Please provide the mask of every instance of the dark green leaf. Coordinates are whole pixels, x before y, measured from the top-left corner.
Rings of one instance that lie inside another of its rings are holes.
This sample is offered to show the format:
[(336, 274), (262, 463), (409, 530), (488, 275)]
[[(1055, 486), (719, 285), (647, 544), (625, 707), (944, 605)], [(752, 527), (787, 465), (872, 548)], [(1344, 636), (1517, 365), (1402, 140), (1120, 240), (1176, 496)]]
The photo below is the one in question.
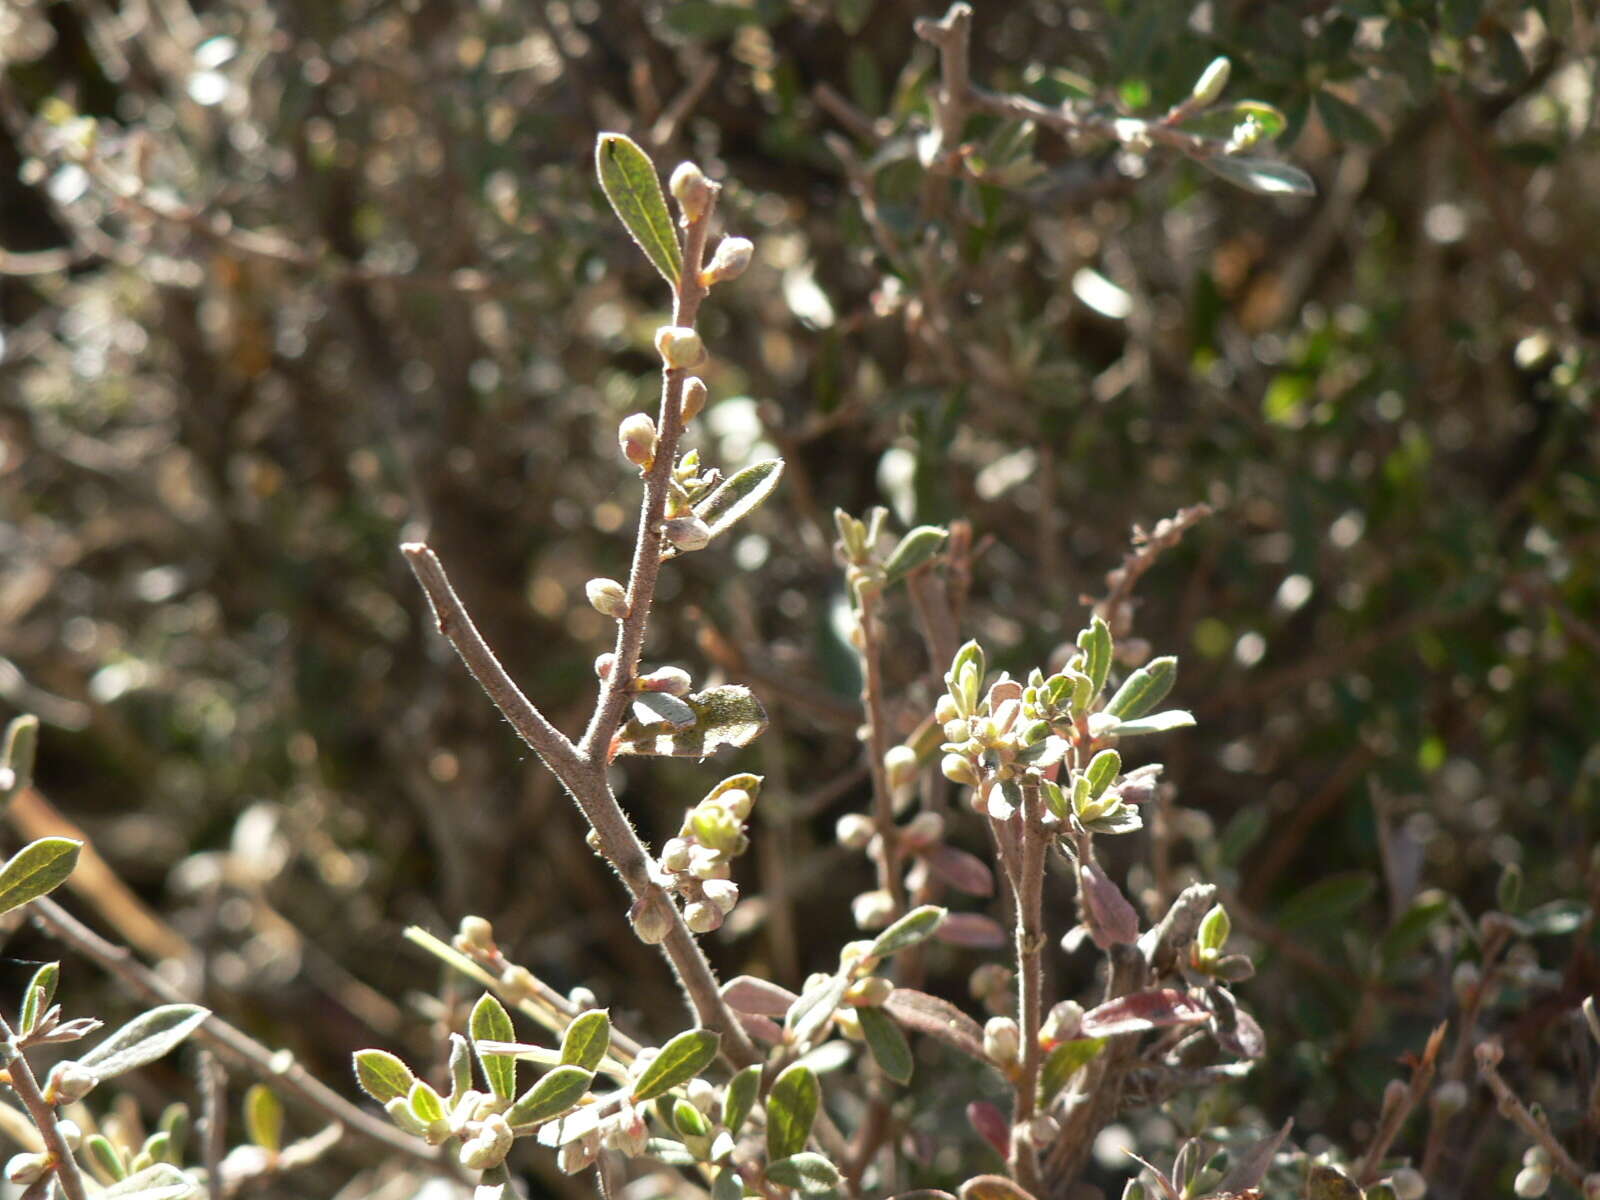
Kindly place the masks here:
[(1041, 1107), (1048, 1106), (1075, 1073), (1095, 1058), (1105, 1046), (1106, 1038), (1096, 1037), (1076, 1039), (1061, 1043), (1052, 1050), (1046, 1059), (1040, 1074), (1039, 1103)]
[(715, 1059), (720, 1041), (719, 1035), (709, 1030), (695, 1029), (677, 1035), (666, 1044), (640, 1077), (635, 1085), (632, 1098), (636, 1102), (653, 1099), (695, 1077)]
[(1380, 957), (1385, 966), (1392, 967), (1400, 962), (1425, 939), (1430, 929), (1440, 921), (1448, 918), (1451, 908), (1450, 900), (1439, 892), (1430, 892), (1418, 897), (1407, 911), (1399, 917), (1384, 934), (1379, 944)]
[(758, 1097), (762, 1068), (757, 1064), (743, 1069), (734, 1075), (725, 1089), (723, 1105), (722, 1124), (732, 1135), (737, 1136), (753, 1108)]
[(1177, 669), (1177, 658), (1170, 656), (1157, 658), (1130, 674), (1106, 706), (1105, 712), (1124, 721), (1130, 721), (1149, 713), (1171, 690), (1175, 681)]
[(1197, 160), (1202, 166), (1231, 183), (1258, 194), (1288, 196), (1315, 196), (1316, 185), (1310, 176), (1299, 168), (1279, 161), (1255, 157), (1212, 155)]
[(478, 1054), (481, 1067), (494, 1095), (504, 1101), (516, 1096), (516, 1058), (509, 1056), (484, 1052), (477, 1044), (481, 1041), (510, 1042), (515, 1040), (515, 1029), (508, 1013), (497, 998), (486, 991), (475, 1005), (469, 1019), (469, 1032)]
[(748, 466), (728, 478), (694, 508), (695, 514), (706, 523), (713, 539), (726, 532), (761, 504), (775, 488), (781, 476), (784, 465), (782, 459), (768, 459)]
[(885, 583), (892, 585), (905, 577), (939, 553), (948, 537), (947, 531), (937, 526), (923, 525), (912, 529), (904, 535), (884, 563)]
[(505, 1114), (506, 1121), (514, 1127), (536, 1125), (562, 1115), (578, 1104), (592, 1083), (593, 1074), (579, 1067), (568, 1065), (554, 1068), (523, 1094)]
[(1309, 886), (1287, 900), (1275, 913), (1275, 922), (1280, 929), (1287, 931), (1310, 926), (1332, 926), (1359, 908), (1376, 890), (1376, 881), (1369, 872), (1352, 871), (1332, 875)]
[(820, 1090), (816, 1077), (809, 1068), (796, 1064), (786, 1069), (773, 1084), (766, 1101), (768, 1159), (774, 1161), (789, 1157), (804, 1149), (819, 1106)]
[(882, 931), (875, 939), (868, 955), (874, 957), (885, 957), (916, 944), (933, 935), (945, 917), (947, 910), (933, 905), (925, 905), (911, 911)]
[(724, 685), (682, 698), (695, 714), (694, 724), (681, 729), (664, 728), (659, 724), (647, 725), (635, 720), (624, 726), (619, 735), (617, 754), (627, 754), (704, 758), (725, 746), (742, 747), (755, 739), (766, 728), (768, 715), (748, 688), (737, 685)]
[(379, 1049), (367, 1049), (355, 1053), (353, 1057), (358, 1083), (367, 1094), (381, 1104), (408, 1094), (415, 1081), (415, 1077), (405, 1063), (393, 1054)]
[(209, 1010), (193, 1004), (172, 1004), (154, 1008), (135, 1018), (77, 1061), (94, 1072), (103, 1081), (160, 1058), (178, 1045), (211, 1015)]
[(1088, 785), (1090, 797), (1096, 799), (1103, 795), (1121, 771), (1121, 756), (1117, 751), (1108, 749), (1097, 753), (1085, 769), (1084, 777)]
[(32, 842), (17, 852), (0, 870), (0, 914), (12, 910), (52, 891), (68, 877), (75, 865), (83, 843), (62, 837), (46, 837)]
[(582, 1013), (570, 1023), (563, 1037), (561, 1048), (561, 1061), (563, 1065), (575, 1065), (590, 1072), (596, 1070), (604, 1059), (610, 1045), (611, 1031), (608, 1011), (598, 1009)]
[(812, 1152), (800, 1152), (783, 1159), (771, 1162), (766, 1172), (767, 1179), (786, 1187), (794, 1188), (804, 1193), (823, 1193), (837, 1189), (841, 1182), (841, 1176), (834, 1164), (822, 1155)]
[(602, 133), (597, 140), (596, 159), (598, 177), (609, 202), (622, 224), (667, 281), (676, 287), (682, 274), (681, 248), (654, 166), (641, 148), (626, 136), (618, 133)]
[(246, 1130), (253, 1144), (275, 1155), (282, 1147), (282, 1136), (284, 1117), (282, 1104), (274, 1092), (264, 1084), (258, 1083), (247, 1089), (243, 1102)]
[(910, 1047), (902, 1028), (880, 1007), (863, 1007), (855, 1010), (867, 1046), (878, 1066), (893, 1080), (902, 1084), (908, 1083), (912, 1075), (914, 1064)]

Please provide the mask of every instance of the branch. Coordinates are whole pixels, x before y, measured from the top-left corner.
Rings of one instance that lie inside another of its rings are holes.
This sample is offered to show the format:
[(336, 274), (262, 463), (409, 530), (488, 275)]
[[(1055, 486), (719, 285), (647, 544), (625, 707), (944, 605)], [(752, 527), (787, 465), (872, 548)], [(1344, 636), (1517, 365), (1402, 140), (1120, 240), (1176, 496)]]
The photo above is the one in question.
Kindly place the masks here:
[[(88, 1200), (82, 1174), (61, 1130), (56, 1107), (46, 1100), (25, 1055), (18, 1053), (5, 1068), (4, 1078), (23, 1105), (39, 1133), (50, 1161), (50, 1167), (66, 1200)], [(0, 1017), (0, 1038), (14, 1047), (16, 1039), (14, 1031), (4, 1019)]]
[(1478, 1044), (1475, 1052), (1479, 1076), (1495, 1094), (1500, 1113), (1549, 1154), (1552, 1166), (1575, 1188), (1582, 1191), (1584, 1187), (1584, 1172), (1546, 1125), (1536, 1118), (1500, 1075), (1498, 1065), (1504, 1049), (1496, 1038)]
[(1015, 1085), (1009, 1166), (1016, 1181), (1035, 1197), (1043, 1193), (1038, 1158), (1031, 1127), (1036, 1105), (1042, 1059), (1039, 1035), (1043, 1019), (1043, 949), (1045, 942), (1042, 917), (1042, 896), (1046, 851), (1050, 838), (1042, 823), (1043, 809), (1039, 783), (1025, 780), (1021, 786), (1021, 864), (1015, 888), (1015, 942), (1019, 988), (1018, 1022), (1022, 1041), (1021, 1072)]

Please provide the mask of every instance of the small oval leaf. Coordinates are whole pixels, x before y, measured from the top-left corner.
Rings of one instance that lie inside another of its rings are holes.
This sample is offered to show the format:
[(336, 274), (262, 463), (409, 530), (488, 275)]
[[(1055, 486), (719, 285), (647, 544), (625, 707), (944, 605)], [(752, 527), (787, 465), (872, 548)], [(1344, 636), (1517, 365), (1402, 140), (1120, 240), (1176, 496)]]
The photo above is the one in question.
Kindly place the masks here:
[(695, 515), (705, 522), (713, 539), (724, 533), (756, 508), (768, 497), (779, 481), (784, 465), (782, 459), (771, 459), (755, 463), (739, 471), (725, 481), (694, 507)]
[(758, 1096), (762, 1067), (758, 1064), (745, 1068), (734, 1075), (726, 1087), (723, 1104), (722, 1123), (731, 1135), (737, 1136), (753, 1108)]
[(1214, 155), (1197, 159), (1202, 166), (1229, 182), (1249, 191), (1265, 195), (1302, 196), (1316, 196), (1316, 185), (1311, 176), (1302, 170), (1289, 164), (1263, 158), (1239, 156)]
[(868, 955), (874, 957), (885, 957), (916, 944), (933, 935), (947, 915), (947, 911), (937, 906), (924, 905), (908, 913), (882, 931), (874, 941)]
[(588, 1090), (593, 1080), (593, 1073), (576, 1066), (567, 1065), (554, 1068), (518, 1098), (505, 1115), (506, 1122), (514, 1127), (537, 1125), (566, 1113), (578, 1103)]
[(602, 133), (597, 140), (596, 163), (599, 181), (612, 208), (627, 231), (666, 280), (676, 287), (682, 275), (681, 248), (654, 165), (638, 145), (621, 133)]
[(7, 912), (48, 893), (61, 884), (73, 870), (83, 843), (63, 837), (48, 837), (32, 842), (17, 852), (0, 870), (0, 913)]
[(862, 1007), (855, 1011), (862, 1033), (874, 1060), (888, 1077), (901, 1084), (908, 1083), (913, 1073), (914, 1062), (909, 1044), (903, 1030), (881, 1007)]
[(590, 1072), (596, 1070), (604, 1059), (610, 1044), (611, 1030), (608, 1012), (604, 1010), (591, 1010), (580, 1015), (570, 1023), (563, 1037), (561, 1049), (561, 1061), (563, 1065), (575, 1065)]
[(812, 1152), (800, 1152), (783, 1159), (771, 1162), (766, 1172), (767, 1179), (786, 1187), (794, 1188), (806, 1194), (824, 1193), (836, 1190), (842, 1181), (840, 1173), (831, 1161), (822, 1155)]
[(193, 1004), (172, 1004), (154, 1008), (135, 1018), (78, 1060), (81, 1065), (91, 1070), (103, 1081), (160, 1058), (182, 1042), (211, 1015), (210, 1010)]
[(707, 1029), (693, 1029), (680, 1034), (669, 1041), (641, 1075), (634, 1088), (632, 1099), (636, 1102), (650, 1100), (692, 1079), (715, 1059), (720, 1041), (719, 1035)]
[(1130, 674), (1106, 706), (1105, 713), (1124, 721), (1131, 721), (1148, 713), (1170, 692), (1176, 678), (1177, 660), (1174, 656), (1164, 656), (1153, 660)]
[(414, 1075), (403, 1061), (391, 1053), (378, 1049), (367, 1049), (354, 1053), (353, 1058), (358, 1084), (367, 1094), (380, 1103), (385, 1103), (408, 1094), (415, 1081)]
[(245, 1124), (248, 1135), (253, 1143), (270, 1154), (276, 1155), (281, 1149), (284, 1114), (281, 1102), (274, 1092), (264, 1084), (257, 1083), (247, 1089), (243, 1103)]
[(486, 991), (475, 1005), (469, 1019), (469, 1031), (484, 1074), (494, 1095), (504, 1101), (516, 1096), (516, 1061), (514, 1057), (486, 1052), (478, 1043), (482, 1041), (509, 1042), (515, 1039), (515, 1031), (511, 1018), (499, 1000)]
[(925, 525), (914, 528), (905, 534), (884, 563), (883, 567), (886, 585), (891, 585), (902, 579), (937, 555), (943, 547), (948, 537), (947, 531), (940, 527)]
[(773, 1084), (766, 1101), (768, 1158), (772, 1161), (788, 1158), (804, 1149), (819, 1106), (820, 1090), (815, 1074), (806, 1066), (795, 1064), (786, 1069)]

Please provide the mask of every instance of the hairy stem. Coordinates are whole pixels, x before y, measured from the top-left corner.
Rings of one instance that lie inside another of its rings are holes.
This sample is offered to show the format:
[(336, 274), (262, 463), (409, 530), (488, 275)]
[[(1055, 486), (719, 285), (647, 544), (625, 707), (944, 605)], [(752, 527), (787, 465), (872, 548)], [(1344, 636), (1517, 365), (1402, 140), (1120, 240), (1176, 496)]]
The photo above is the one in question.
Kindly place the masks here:
[[(88, 1200), (82, 1174), (62, 1133), (55, 1107), (46, 1101), (36, 1078), (24, 1055), (19, 1052), (5, 1069), (8, 1084), (26, 1110), (41, 1137), (46, 1152), (51, 1160), (51, 1168), (66, 1200)], [(0, 1016), (0, 1039), (13, 1044), (16, 1035), (4, 1018)]]
[(895, 829), (892, 791), (887, 775), (885, 757), (889, 748), (887, 722), (884, 711), (884, 684), (881, 665), (881, 626), (878, 615), (882, 592), (872, 587), (864, 587), (859, 592), (863, 672), (862, 703), (866, 719), (868, 765), (872, 784), (874, 817), (879, 847), (876, 856), (878, 886), (892, 897), (893, 919), (907, 912), (907, 897), (899, 866), (900, 852)]
[(1041, 1192), (1039, 1164), (1030, 1124), (1035, 1113), (1042, 1058), (1039, 1035), (1043, 1019), (1043, 952), (1042, 894), (1048, 834), (1042, 823), (1043, 804), (1038, 782), (1022, 782), (1021, 862), (1015, 888), (1015, 943), (1019, 994), (1018, 1023), (1020, 1028), (1022, 1060), (1014, 1095), (1012, 1135), (1009, 1166), (1016, 1181), (1035, 1195)]

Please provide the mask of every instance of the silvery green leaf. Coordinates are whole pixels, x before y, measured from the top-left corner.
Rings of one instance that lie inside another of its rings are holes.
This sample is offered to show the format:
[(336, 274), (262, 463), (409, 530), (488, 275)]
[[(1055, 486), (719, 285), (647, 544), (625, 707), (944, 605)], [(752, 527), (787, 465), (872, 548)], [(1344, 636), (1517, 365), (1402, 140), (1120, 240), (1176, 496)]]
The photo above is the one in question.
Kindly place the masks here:
[(610, 1045), (611, 1031), (608, 1011), (596, 1009), (582, 1013), (569, 1024), (562, 1038), (561, 1060), (564, 1065), (575, 1065), (590, 1071), (596, 1070), (604, 1059)]
[(842, 1178), (838, 1170), (828, 1158), (814, 1152), (800, 1152), (783, 1159), (771, 1162), (766, 1171), (767, 1179), (787, 1187), (794, 1188), (806, 1194), (830, 1193), (838, 1188)]
[(1204, 167), (1220, 177), (1246, 190), (1265, 195), (1314, 196), (1317, 191), (1313, 178), (1300, 168), (1274, 160), (1244, 156), (1212, 155), (1196, 160)]
[(766, 1100), (768, 1157), (771, 1162), (785, 1158), (804, 1150), (820, 1104), (820, 1090), (815, 1074), (806, 1066), (795, 1064), (786, 1069), (774, 1082)]
[(696, 718), (695, 710), (680, 698), (666, 693), (646, 691), (637, 693), (632, 698), (633, 721), (641, 726), (650, 727), (665, 724), (675, 729), (684, 729), (694, 725)]
[(1172, 730), (1194, 726), (1196, 722), (1192, 713), (1185, 710), (1166, 710), (1161, 712), (1131, 720), (1124, 720), (1117, 725), (1113, 732), (1119, 737), (1125, 737), (1166, 732)]
[(855, 1010), (865, 1040), (874, 1060), (888, 1077), (901, 1084), (908, 1083), (913, 1072), (914, 1062), (908, 1041), (900, 1026), (880, 1007), (862, 1007)]
[(1088, 784), (1090, 798), (1097, 799), (1102, 796), (1121, 771), (1121, 756), (1116, 750), (1108, 749), (1096, 754), (1085, 769), (1084, 776)]
[(381, 1104), (407, 1095), (415, 1081), (414, 1075), (404, 1062), (391, 1053), (378, 1049), (366, 1049), (355, 1053), (353, 1057), (358, 1083), (367, 1094)]
[(19, 1020), (20, 1032), (25, 1035), (32, 1033), (43, 1015), (49, 1009), (59, 975), (59, 962), (49, 962), (40, 966), (31, 978), (27, 988)]
[(664, 1138), (649, 1138), (645, 1147), (645, 1154), (668, 1166), (689, 1167), (696, 1165), (697, 1159), (682, 1142)]
[(751, 1112), (758, 1097), (762, 1067), (758, 1064), (745, 1068), (734, 1075), (725, 1089), (722, 1113), (722, 1124), (732, 1134), (737, 1135)]
[(0, 868), (0, 914), (12, 910), (50, 892), (66, 879), (75, 866), (82, 843), (68, 838), (48, 837), (31, 842), (20, 850)]
[(480, 1043), (485, 1041), (508, 1042), (514, 1039), (515, 1031), (511, 1018), (499, 1000), (486, 991), (474, 1007), (469, 1019), (469, 1031), (478, 1054), (480, 1065), (494, 1095), (501, 1100), (508, 1100), (516, 1095), (516, 1058), (486, 1051)]
[(1137, 808), (1127, 804), (1123, 804), (1114, 810), (1094, 820), (1082, 822), (1085, 829), (1092, 834), (1116, 835), (1134, 832), (1143, 827), (1142, 816)]
[(925, 905), (909, 912), (878, 934), (869, 952), (871, 957), (885, 957), (916, 944), (933, 935), (947, 915), (947, 910), (934, 905)]
[(743, 1185), (737, 1170), (726, 1166), (717, 1176), (712, 1187), (712, 1200), (740, 1200), (744, 1193)]
[(619, 732), (615, 753), (704, 758), (725, 746), (742, 747), (755, 739), (767, 726), (767, 716), (763, 706), (747, 688), (737, 685), (724, 685), (685, 697), (684, 701), (694, 713), (693, 723), (681, 729), (662, 731), (659, 724), (648, 725), (632, 720)]
[(123, 1178), (98, 1194), (105, 1200), (188, 1200), (203, 1193), (200, 1185), (177, 1167), (167, 1163), (158, 1163)]
[(632, 1098), (636, 1102), (652, 1099), (691, 1080), (714, 1061), (720, 1041), (718, 1033), (704, 1029), (693, 1029), (677, 1035), (665, 1045), (636, 1082)]
[(538, 1125), (562, 1115), (577, 1105), (588, 1090), (593, 1080), (593, 1073), (571, 1065), (554, 1068), (518, 1098), (505, 1115), (506, 1120), (512, 1127)]
[(1113, 640), (1108, 625), (1102, 617), (1096, 615), (1091, 618), (1090, 626), (1078, 634), (1077, 644), (1084, 657), (1082, 672), (1091, 682), (1092, 694), (1097, 695), (1104, 687), (1111, 663), (1113, 651)]
[(947, 530), (936, 526), (924, 525), (912, 529), (904, 535), (884, 563), (883, 567), (886, 585), (896, 583), (939, 553), (948, 538)]
[(210, 1010), (191, 1004), (171, 1004), (154, 1008), (135, 1018), (78, 1060), (81, 1065), (91, 1070), (102, 1080), (109, 1079), (162, 1057), (184, 1040), (211, 1015)]
[(1170, 691), (1175, 681), (1178, 660), (1171, 656), (1157, 658), (1130, 674), (1104, 709), (1105, 714), (1127, 722), (1149, 713)]
[(727, 531), (761, 504), (778, 484), (785, 463), (780, 459), (768, 459), (745, 467), (727, 479), (707, 497), (694, 506), (694, 512), (709, 528), (713, 540)]
[(682, 275), (681, 248), (654, 165), (638, 145), (621, 133), (602, 133), (597, 140), (596, 151), (597, 174), (603, 190), (614, 211), (628, 232), (667, 281), (676, 287)]
[(806, 1044), (831, 1019), (850, 983), (849, 972), (841, 971), (802, 993), (790, 1007), (785, 1017), (785, 1024), (796, 1044)]

